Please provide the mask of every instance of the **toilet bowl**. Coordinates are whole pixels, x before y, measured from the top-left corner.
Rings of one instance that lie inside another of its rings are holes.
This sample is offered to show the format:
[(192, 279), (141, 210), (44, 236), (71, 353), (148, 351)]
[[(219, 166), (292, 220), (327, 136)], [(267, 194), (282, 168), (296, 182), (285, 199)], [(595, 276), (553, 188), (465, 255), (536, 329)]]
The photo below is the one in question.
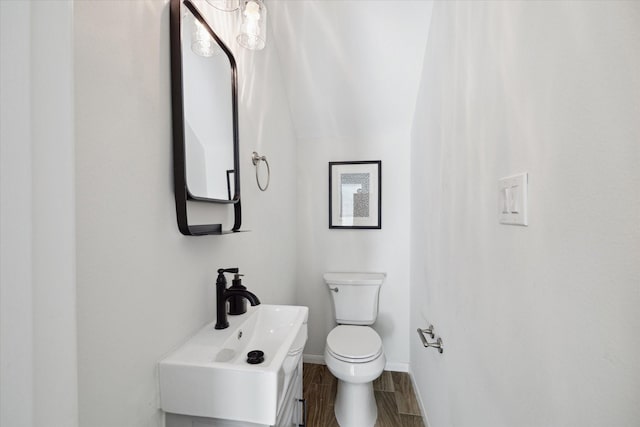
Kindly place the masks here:
[(382, 341), (376, 332), (368, 326), (354, 326), (342, 325), (333, 329), (328, 336), (325, 351), (325, 362), (329, 370), (338, 380), (338, 387), (334, 409), (336, 418), (341, 427), (373, 427), (377, 418), (377, 409), (373, 390), (372, 381), (379, 377), (383, 371), (386, 361), (382, 348)]
[(328, 369), (338, 380), (338, 388), (334, 408), (336, 419), (341, 427), (374, 427), (377, 417), (377, 411), (372, 382), (382, 374), (386, 361), (380, 336), (369, 325), (373, 324), (377, 318), (379, 289), (385, 277), (385, 273), (325, 273), (324, 278), (331, 291), (336, 311), (336, 319), (339, 324), (327, 336), (324, 358)]

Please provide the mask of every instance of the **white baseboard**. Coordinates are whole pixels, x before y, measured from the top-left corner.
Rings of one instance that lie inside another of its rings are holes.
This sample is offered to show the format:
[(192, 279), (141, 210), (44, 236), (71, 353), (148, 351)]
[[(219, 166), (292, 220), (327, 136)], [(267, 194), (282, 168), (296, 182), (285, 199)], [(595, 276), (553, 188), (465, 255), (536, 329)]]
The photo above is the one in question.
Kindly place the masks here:
[(324, 357), (323, 355), (303, 354), (303, 362), (305, 363), (316, 364), (320, 364), (324, 365), (325, 364)]
[[(385, 366), (385, 370), (389, 371), (404, 372), (409, 372), (409, 364), (400, 362), (387, 362)], [(303, 354), (303, 362), (311, 364), (325, 364), (324, 357), (323, 355)]]
[(404, 372), (409, 372), (409, 365), (408, 363), (398, 362), (387, 362), (385, 366), (385, 370), (387, 371)]
[(424, 407), (423, 400), (420, 394), (420, 391), (417, 386), (413, 373), (410, 368), (408, 372), (411, 379), (414, 392), (416, 399), (418, 403), (421, 414), (425, 427), (430, 427), (429, 424), (427, 415)]

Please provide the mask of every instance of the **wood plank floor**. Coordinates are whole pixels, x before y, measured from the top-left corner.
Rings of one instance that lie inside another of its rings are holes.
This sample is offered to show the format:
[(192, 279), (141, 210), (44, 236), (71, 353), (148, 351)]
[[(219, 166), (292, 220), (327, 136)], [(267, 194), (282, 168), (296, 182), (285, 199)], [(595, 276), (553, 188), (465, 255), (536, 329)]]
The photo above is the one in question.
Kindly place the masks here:
[[(413, 389), (410, 377), (407, 373), (385, 371), (373, 384), (375, 397), (378, 409), (378, 419), (375, 427), (424, 427), (418, 404)], [(334, 402), (337, 390), (337, 380), (329, 371), (325, 365), (304, 363), (303, 380), (304, 397), (307, 401), (308, 417), (308, 427), (339, 427), (334, 414)]]

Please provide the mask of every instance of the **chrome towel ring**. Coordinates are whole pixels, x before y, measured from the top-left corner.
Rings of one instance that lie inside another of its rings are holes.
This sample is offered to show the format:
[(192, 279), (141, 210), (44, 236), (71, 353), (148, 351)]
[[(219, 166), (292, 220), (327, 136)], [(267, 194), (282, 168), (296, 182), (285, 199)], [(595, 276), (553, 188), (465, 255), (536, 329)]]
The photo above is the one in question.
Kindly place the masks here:
[[(252, 155), (252, 162), (256, 169), (256, 181), (258, 186), (261, 191), (266, 191), (269, 185), (270, 179), (270, 167), (268, 162), (266, 156), (260, 156), (255, 150)], [(266, 183), (263, 188), (260, 182), (258, 171), (258, 165), (261, 160), (266, 164), (267, 170), (267, 179)]]

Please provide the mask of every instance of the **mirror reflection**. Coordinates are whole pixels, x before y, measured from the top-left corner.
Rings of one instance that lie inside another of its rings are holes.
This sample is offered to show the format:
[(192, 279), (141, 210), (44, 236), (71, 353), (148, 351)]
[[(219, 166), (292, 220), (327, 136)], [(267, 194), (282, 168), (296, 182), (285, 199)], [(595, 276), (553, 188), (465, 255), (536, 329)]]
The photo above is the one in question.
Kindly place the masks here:
[(184, 137), (186, 186), (190, 197), (199, 200), (231, 201), (235, 199), (235, 174), (234, 111), (232, 87), (234, 77), (234, 69), (227, 55), (205, 26), (193, 14), (189, 9), (183, 8), (181, 31), (182, 79), (184, 114)]

